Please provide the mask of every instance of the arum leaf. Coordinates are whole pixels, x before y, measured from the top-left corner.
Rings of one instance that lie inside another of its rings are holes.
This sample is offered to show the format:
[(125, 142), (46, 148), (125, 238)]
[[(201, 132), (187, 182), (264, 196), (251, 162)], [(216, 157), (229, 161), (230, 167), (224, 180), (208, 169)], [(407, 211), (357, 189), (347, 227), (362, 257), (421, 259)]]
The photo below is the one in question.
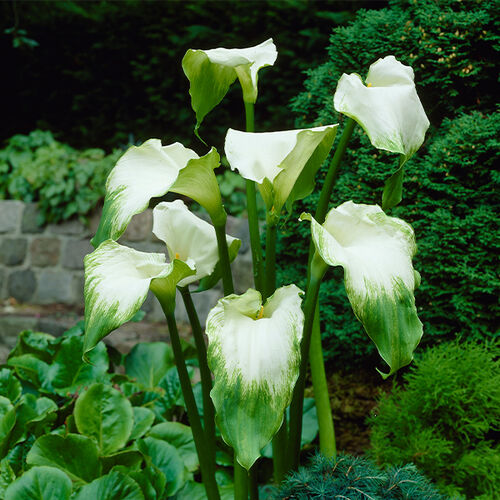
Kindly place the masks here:
[(98, 458), (98, 451), (97, 446), (93, 440), (85, 436), (70, 433), (65, 436), (61, 436), (53, 434), (44, 435), (37, 439), (28, 453), (26, 460), (29, 465), (35, 465), (56, 467), (66, 473), (73, 481), (80, 482), (89, 482), (100, 475), (100, 466)]
[(16, 411), (14, 407), (11, 402), (6, 398), (0, 395), (0, 456), (4, 456), (9, 439), (11, 433), (16, 421)]
[(164, 474), (155, 465), (151, 465), (139, 470), (128, 470), (124, 467), (122, 472), (128, 475), (137, 482), (141, 489), (146, 500), (160, 500), (164, 498), (164, 493), (166, 485), (166, 479)]
[(139, 147), (133, 146), (120, 158), (108, 177), (106, 185), (106, 195), (100, 223), (96, 234), (92, 240), (92, 244), (97, 247), (107, 239), (117, 240), (124, 232), (133, 215), (144, 211), (148, 206), (151, 198), (162, 196), (167, 193), (176, 180), (180, 170), (184, 168), (191, 159), (198, 158), (198, 154), (179, 143), (175, 143), (167, 146), (162, 146), (160, 139), (150, 139)]
[(0, 371), (0, 396), (6, 397), (8, 399), (12, 402), (15, 402), (21, 395), (22, 389), (21, 382), (16, 378), (11, 370), (7, 368), (2, 368)]
[(416, 284), (412, 261), (416, 246), (412, 228), (402, 220), (387, 216), (378, 206), (362, 205), (346, 202), (328, 213), (324, 224), (320, 225), (308, 214), (302, 214), (301, 219), (311, 220), (312, 236), (317, 252), (326, 263), (333, 266), (341, 265), (344, 269), (346, 291), (354, 312), (377, 347), (379, 353), (390, 368), (390, 373), (382, 374), (385, 378), (412, 361), (413, 353), (422, 335), (422, 325), (417, 315), (413, 293)]
[(165, 342), (152, 342), (148, 343), (142, 342), (135, 345), (125, 359), (125, 370), (128, 376), (135, 379), (146, 388), (155, 388), (166, 373), (168, 369), (175, 365), (173, 352), (171, 346)]
[(220, 300), (208, 315), (206, 332), (209, 339), (208, 361), (215, 378), (211, 394), (216, 410), (216, 420), (224, 441), (234, 448), (238, 462), (248, 470), (260, 455), (260, 451), (271, 439), (281, 425), (285, 409), (290, 401), (294, 385), (298, 376), (300, 360), (300, 342), (302, 334), (303, 318), (301, 307), (300, 291), (294, 284), (277, 290), (262, 308), (260, 293), (251, 289), (241, 296), (231, 295)]
[(66, 500), (70, 498), (72, 487), (71, 481), (65, 473), (53, 467), (40, 466), (32, 468), (15, 481), (9, 485), (5, 493), (5, 500)]
[(131, 440), (135, 440), (141, 437), (150, 429), (154, 422), (155, 418), (154, 412), (147, 408), (134, 406), (133, 409), (134, 424), (130, 438)]
[(169, 264), (165, 262), (165, 255), (141, 252), (122, 246), (111, 240), (107, 240), (100, 245), (98, 249), (85, 257), (85, 326), (84, 357), (104, 337), (113, 330), (132, 318), (139, 309), (145, 300), (153, 278), (167, 278), (167, 287), (171, 294), (179, 280), (195, 272), (188, 265), (177, 260)]
[(16, 478), (16, 476), (9, 462), (9, 459), (6, 457), (0, 461), (0, 498), (5, 498), (5, 492), (7, 488)]
[(131, 478), (126, 475), (116, 471), (110, 473), (95, 480), (91, 483), (82, 487), (73, 499), (76, 500), (137, 500), (144, 500), (144, 497), (138, 484)]
[(404, 173), (404, 167), (400, 166), (398, 170), (386, 181), (383, 192), (382, 201), (382, 207), (384, 211), (394, 207), (400, 203), (402, 199), (402, 193)]
[(125, 446), (130, 436), (133, 425), (133, 413), (131, 404), (118, 390), (106, 385), (98, 383), (92, 385), (82, 394), (77, 399), (74, 410), (75, 423), (79, 433), (95, 439), (102, 455), (107, 455), (116, 451)]
[(392, 56), (387, 56), (371, 65), (366, 79), (367, 85), (364, 85), (359, 75), (355, 74), (345, 74), (340, 78), (334, 97), (334, 106), (336, 110), (356, 120), (363, 128), (376, 148), (402, 154), (404, 158), (403, 163), (410, 158), (423, 142), (429, 122), (415, 89), (413, 69), (400, 63)]
[(103, 473), (107, 473), (120, 467), (125, 467), (128, 472), (140, 469), (141, 465), (144, 460), (144, 457), (142, 453), (136, 449), (130, 447), (109, 455), (101, 457)]
[[(177, 258), (185, 262), (191, 259), (196, 269), (196, 274), (188, 277), (179, 282), (178, 286), (182, 287), (213, 274), (219, 259), (218, 247), (216, 233), (213, 226), (190, 212), (181, 199), (173, 202), (164, 202), (157, 205), (153, 212), (153, 232), (160, 240), (165, 241), (171, 261)], [(230, 260), (234, 259), (241, 243), (239, 240), (230, 236), (226, 236), (230, 254)]]

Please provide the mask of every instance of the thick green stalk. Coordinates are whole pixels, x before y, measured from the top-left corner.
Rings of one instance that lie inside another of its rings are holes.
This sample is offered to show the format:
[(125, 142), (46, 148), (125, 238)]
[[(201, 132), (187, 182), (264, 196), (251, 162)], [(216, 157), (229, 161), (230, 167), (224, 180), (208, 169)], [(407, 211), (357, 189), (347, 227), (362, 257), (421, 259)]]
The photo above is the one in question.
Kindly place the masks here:
[(214, 225), (214, 229), (215, 228), (218, 246), (219, 260), (221, 267), (224, 295), (231, 295), (234, 291), (229, 255), (226, 237), (225, 228), (225, 223), (220, 225)]
[(212, 386), (212, 379), (210, 370), (208, 366), (206, 346), (197, 312), (195, 307), (188, 287), (179, 287), (191, 325), (197, 351), (201, 378), (204, 418), (204, 428), (205, 434), (209, 447), (213, 453), (211, 460), (215, 465), (215, 409), (210, 394)]
[(318, 300), (316, 303), (309, 355), (310, 367), (319, 427), (320, 453), (329, 458), (336, 456), (336, 445), (333, 419), (325, 370), (321, 339)]
[(288, 468), (296, 470), (298, 467), (301, 445), (303, 402), (305, 383), (314, 318), (316, 304), (322, 278), (327, 267), (323, 262), (324, 268), (318, 266), (311, 271), (306, 293), (304, 305), (304, 323), (303, 336), (301, 346), (301, 360), (299, 376), (295, 386), (290, 409), (290, 434), (287, 452), (287, 456), (290, 462)]
[(237, 461), (235, 456), (234, 461), (234, 500), (248, 500), (248, 494), (249, 480), (248, 482), (249, 476), (247, 470), (240, 465)]
[(316, 221), (320, 224), (324, 222), (333, 188), (336, 182), (338, 176), (340, 164), (346, 150), (348, 142), (351, 136), (356, 123), (353, 119), (349, 118), (346, 123), (343, 132), (336, 149), (333, 157), (330, 163), (329, 169), (325, 179), (316, 210), (315, 217)]
[[(255, 182), (251, 180), (246, 180), (246, 187), (247, 209), (248, 221), (251, 247), (255, 288), (262, 292), (263, 290), (263, 265), (262, 250), (260, 240), (260, 234), (257, 207)], [(246, 132), (254, 132), (254, 103), (245, 103)]]
[(196, 449), (199, 459), (203, 483), (209, 500), (220, 500), (220, 497), (215, 476), (215, 464), (211, 462), (211, 457), (215, 455), (215, 450), (211, 450), (209, 443), (205, 438), (192, 389), (190, 378), (187, 370), (181, 345), (174, 314), (171, 310), (171, 303), (164, 304), (161, 297), (157, 295), (161, 305), (165, 313), (169, 330), (172, 347), (179, 376), (181, 387), (186, 405), (189, 422), (192, 430)]

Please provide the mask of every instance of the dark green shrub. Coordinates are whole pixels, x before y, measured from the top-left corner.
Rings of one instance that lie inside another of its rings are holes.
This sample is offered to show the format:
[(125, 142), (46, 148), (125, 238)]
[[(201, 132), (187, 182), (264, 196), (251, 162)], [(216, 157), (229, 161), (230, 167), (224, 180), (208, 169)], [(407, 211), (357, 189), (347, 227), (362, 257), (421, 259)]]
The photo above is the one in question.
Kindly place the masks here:
[(104, 188), (107, 176), (122, 152), (118, 150), (107, 156), (102, 149), (92, 149), (78, 151), (55, 140), (51, 133), (36, 130), (28, 135), (17, 135), (8, 140), (6, 148), (0, 151), (0, 199), (16, 199), (28, 202), (38, 202), (41, 223), (56, 222), (78, 215), (82, 218), (89, 213), (104, 196)]
[[(496, 301), (500, 284), (497, 276), (494, 255), (499, 250), (494, 231), (498, 226), (498, 173), (493, 169), (499, 158), (498, 139), (500, 128), (494, 95), (488, 93), (488, 85), (494, 86), (496, 77), (492, 68), (496, 62), (499, 43), (494, 1), (434, 2), (428, 0), (413, 2), (393, 0), (388, 9), (359, 11), (354, 22), (347, 27), (335, 29), (330, 39), (327, 63), (309, 71), (305, 84), (306, 90), (293, 101), (292, 108), (298, 115), (297, 126), (316, 125), (336, 122), (340, 118), (333, 108), (333, 92), (342, 73), (357, 72), (365, 75), (370, 64), (380, 57), (391, 54), (415, 69), (417, 88), (432, 124), (424, 147), (407, 163), (403, 201), (392, 213), (411, 223), (416, 232), (418, 251), (414, 264), (422, 275), (422, 285), (416, 292), (416, 301), (424, 328), (423, 344), (453, 338), (459, 331), (478, 339), (488, 338), (494, 330), (498, 309)], [(359, 203), (380, 203), (384, 182), (396, 168), (396, 156), (373, 148), (358, 126), (351, 139), (331, 201), (333, 207), (349, 199)], [(344, 291), (341, 270), (331, 270), (321, 288), (322, 328), (326, 358), (330, 361), (340, 357), (349, 365), (375, 350), (354, 317)], [(309, 227), (299, 228), (298, 239), (294, 220), (303, 211), (314, 212), (326, 166), (320, 170), (317, 191), (306, 200), (296, 204), (294, 213), (281, 232), (282, 268), (278, 275), (283, 283), (305, 276)]]
[(430, 478), (434, 480), (443, 491), (451, 495), (464, 495), (468, 498), (475, 498), (480, 495), (493, 499), (500, 483), (500, 448), (498, 442), (500, 427), (500, 349), (498, 345), (491, 347), (470, 342), (463, 344), (455, 342), (431, 348), (416, 361), (410, 372), (405, 375), (406, 387), (395, 387), (392, 395), (381, 398), (377, 410), (370, 416), (372, 453), (380, 464), (406, 463), (412, 462)]
[(328, 459), (318, 454), (312, 460), (308, 467), (302, 467), (286, 479), (278, 492), (273, 498), (278, 499), (318, 499), (347, 498), (351, 500), (365, 500), (369, 498), (380, 500), (436, 500), (445, 499), (413, 465), (407, 465), (400, 467), (393, 467), (383, 470), (365, 458), (341, 454), (335, 459)]

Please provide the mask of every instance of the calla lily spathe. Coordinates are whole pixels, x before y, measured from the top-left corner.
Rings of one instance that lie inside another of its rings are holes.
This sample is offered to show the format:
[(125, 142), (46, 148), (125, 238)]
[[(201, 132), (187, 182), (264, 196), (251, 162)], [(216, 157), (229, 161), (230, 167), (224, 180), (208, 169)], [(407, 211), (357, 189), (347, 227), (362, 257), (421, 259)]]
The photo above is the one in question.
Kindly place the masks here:
[(263, 306), (260, 293), (251, 289), (241, 296), (230, 295), (220, 300), (207, 317), (206, 333), (209, 339), (208, 354), (208, 363), (214, 375), (214, 384), (211, 395), (217, 413), (216, 420), (224, 440), (234, 448), (238, 462), (248, 470), (259, 456), (262, 449), (270, 441), (281, 425), (285, 408), (290, 402), (294, 386), (299, 373), (300, 357), (300, 343), (302, 336), (304, 317), (301, 307), (301, 291), (294, 284), (277, 289)]
[[(213, 273), (219, 260), (217, 241), (215, 230), (213, 226), (190, 212), (181, 199), (173, 202), (163, 202), (158, 204), (153, 211), (153, 233), (161, 240), (165, 242), (171, 262), (176, 258), (185, 262), (193, 261), (197, 273), (180, 281), (178, 286), (185, 286), (209, 276)], [(241, 244), (240, 240), (230, 236), (226, 236), (230, 261), (234, 260)]]
[(415, 305), (414, 290), (419, 284), (419, 276), (413, 268), (412, 258), (417, 250), (413, 230), (407, 223), (397, 218), (387, 216), (378, 205), (356, 204), (350, 201), (330, 210), (323, 225), (318, 224), (310, 214), (301, 214), (301, 220), (310, 220), (312, 237), (317, 253), (327, 265), (343, 267), (346, 291), (354, 312), (375, 344), (381, 356), (390, 367), (390, 373), (381, 375), (386, 377), (411, 362), (414, 350), (418, 344), (423, 333), (422, 324), (418, 318)]
[(214, 148), (206, 155), (201, 157), (178, 142), (164, 147), (159, 139), (151, 139), (137, 147), (131, 146), (118, 161), (108, 177), (106, 185), (106, 193), (103, 211), (97, 232), (92, 241), (94, 248), (107, 239), (117, 240), (124, 232), (133, 215), (144, 211), (148, 206), (151, 198), (162, 196), (169, 191), (176, 192), (193, 198), (206, 208), (212, 218), (225, 218), (217, 182), (213, 171), (219, 164), (219, 156)]
[(412, 68), (397, 61), (393, 55), (378, 60), (370, 66), (366, 79), (366, 86), (358, 74), (343, 74), (338, 83), (334, 98), (334, 106), (336, 110), (356, 120), (363, 128), (376, 148), (403, 154), (403, 163), (409, 159), (423, 143), (425, 134), (429, 126), (429, 122), (416, 91), (414, 80), (414, 73)]
[(329, 153), (336, 133), (337, 124), (320, 127), (275, 132), (261, 133), (245, 132), (229, 129), (225, 141), (225, 152), (232, 170), (237, 169), (242, 177), (257, 182), (258, 186), (268, 210), (279, 215), (285, 203), (289, 212), (294, 201), (305, 197), (312, 192), (314, 185), (314, 177), (317, 171)]
[(205, 116), (222, 100), (232, 83), (238, 78), (242, 88), (244, 101), (248, 103), (256, 103), (258, 91), (258, 71), (263, 67), (273, 65), (277, 57), (277, 51), (272, 39), (268, 40), (256, 46), (242, 49), (232, 49), (220, 48), (205, 50), (189, 49), (185, 55), (182, 62), (183, 70), (190, 82), (191, 103), (197, 119), (196, 130), (198, 129)]

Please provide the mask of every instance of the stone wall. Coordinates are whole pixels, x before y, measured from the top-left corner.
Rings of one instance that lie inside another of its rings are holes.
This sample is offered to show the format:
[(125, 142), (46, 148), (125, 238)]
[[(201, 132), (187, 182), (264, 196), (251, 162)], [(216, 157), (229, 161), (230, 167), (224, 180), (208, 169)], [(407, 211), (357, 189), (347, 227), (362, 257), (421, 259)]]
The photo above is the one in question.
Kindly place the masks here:
[[(95, 232), (99, 218), (99, 213), (91, 218), (89, 228), (77, 220), (39, 227), (36, 222), (37, 216), (36, 204), (26, 204), (20, 201), (0, 200), (0, 300), (12, 298), (18, 303), (23, 303), (40, 305), (61, 304), (82, 309), (84, 280), (83, 257), (93, 250), (89, 240)], [(252, 285), (251, 262), (247, 224), (246, 220), (228, 217), (227, 233), (242, 239), (242, 246), (239, 255), (233, 265), (236, 293), (242, 293)], [(162, 252), (166, 250), (164, 244), (152, 234), (152, 211), (148, 210), (133, 217), (120, 243), (141, 251)], [(220, 287), (193, 296), (202, 323), (210, 309), (222, 295)], [(145, 320), (152, 321), (164, 321), (164, 316), (154, 296), (149, 296), (143, 308), (147, 313)], [(176, 316), (180, 322), (187, 322), (187, 316), (182, 305), (182, 300), (177, 300)]]

